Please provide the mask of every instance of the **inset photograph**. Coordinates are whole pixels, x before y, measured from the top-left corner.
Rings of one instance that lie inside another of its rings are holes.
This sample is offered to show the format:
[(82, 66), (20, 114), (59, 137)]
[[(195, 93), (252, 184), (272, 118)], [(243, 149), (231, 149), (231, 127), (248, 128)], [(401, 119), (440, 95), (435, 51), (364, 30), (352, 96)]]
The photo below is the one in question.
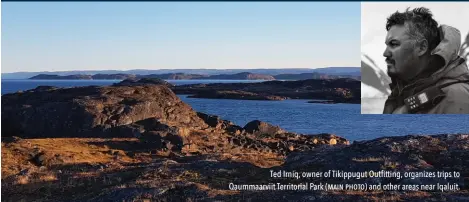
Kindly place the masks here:
[(404, 2), (380, 3), (361, 3), (361, 13), (361, 114), (469, 114), (469, 71), (468, 67), (469, 51), (469, 22), (469, 3), (463, 2), (446, 3)]

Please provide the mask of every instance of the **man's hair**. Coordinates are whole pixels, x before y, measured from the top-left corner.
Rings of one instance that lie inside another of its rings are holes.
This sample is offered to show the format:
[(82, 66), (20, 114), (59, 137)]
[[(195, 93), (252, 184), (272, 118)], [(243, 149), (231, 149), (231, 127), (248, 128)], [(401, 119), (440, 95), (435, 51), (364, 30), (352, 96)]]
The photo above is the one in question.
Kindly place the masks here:
[(387, 18), (386, 29), (388, 32), (392, 26), (397, 25), (405, 25), (408, 29), (408, 33), (412, 39), (419, 40), (424, 38), (428, 41), (429, 45), (429, 51), (432, 51), (440, 42), (440, 34), (438, 28), (438, 23), (431, 17), (433, 16), (430, 10), (424, 7), (416, 8), (410, 11), (408, 7), (405, 12), (401, 13), (397, 11)]

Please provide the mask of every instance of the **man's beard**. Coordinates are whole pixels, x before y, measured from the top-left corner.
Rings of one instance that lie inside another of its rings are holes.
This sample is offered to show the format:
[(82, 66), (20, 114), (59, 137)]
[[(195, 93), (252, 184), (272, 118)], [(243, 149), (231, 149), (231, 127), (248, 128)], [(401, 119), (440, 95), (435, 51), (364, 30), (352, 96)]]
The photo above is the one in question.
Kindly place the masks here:
[(397, 72), (395, 61), (394, 61), (390, 59), (386, 59), (387, 67), (387, 75), (392, 78), (398, 76), (398, 70)]

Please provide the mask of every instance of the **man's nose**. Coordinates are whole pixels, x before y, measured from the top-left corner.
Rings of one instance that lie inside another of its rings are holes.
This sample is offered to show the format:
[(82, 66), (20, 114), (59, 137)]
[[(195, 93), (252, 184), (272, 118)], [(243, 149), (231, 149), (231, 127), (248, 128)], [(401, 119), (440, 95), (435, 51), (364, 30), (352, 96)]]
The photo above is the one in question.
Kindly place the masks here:
[(383, 51), (383, 56), (387, 58), (391, 57), (392, 56), (391, 52), (387, 46), (384, 52)]

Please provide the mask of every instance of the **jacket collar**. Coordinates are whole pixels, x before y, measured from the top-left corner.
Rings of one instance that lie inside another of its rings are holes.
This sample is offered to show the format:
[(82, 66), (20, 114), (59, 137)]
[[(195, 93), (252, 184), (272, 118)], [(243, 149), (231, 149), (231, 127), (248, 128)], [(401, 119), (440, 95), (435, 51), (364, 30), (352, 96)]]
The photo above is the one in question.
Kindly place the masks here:
[(461, 44), (461, 36), (459, 30), (453, 27), (446, 25), (441, 25), (439, 28), (441, 41), (436, 48), (432, 50), (431, 55), (443, 59), (444, 64), (440, 69), (433, 73), (432, 73), (430, 77), (424, 78), (405, 86), (397, 79), (392, 79), (392, 83), (389, 85), (392, 92), (385, 104), (384, 113), (391, 113), (397, 107), (403, 105), (403, 99), (411, 94), (416, 93), (424, 89), (430, 85), (436, 85), (436, 83), (445, 82), (443, 78), (456, 78), (460, 77), (469, 78), (469, 71), (465, 65), (458, 65), (465, 61), (457, 55)]

